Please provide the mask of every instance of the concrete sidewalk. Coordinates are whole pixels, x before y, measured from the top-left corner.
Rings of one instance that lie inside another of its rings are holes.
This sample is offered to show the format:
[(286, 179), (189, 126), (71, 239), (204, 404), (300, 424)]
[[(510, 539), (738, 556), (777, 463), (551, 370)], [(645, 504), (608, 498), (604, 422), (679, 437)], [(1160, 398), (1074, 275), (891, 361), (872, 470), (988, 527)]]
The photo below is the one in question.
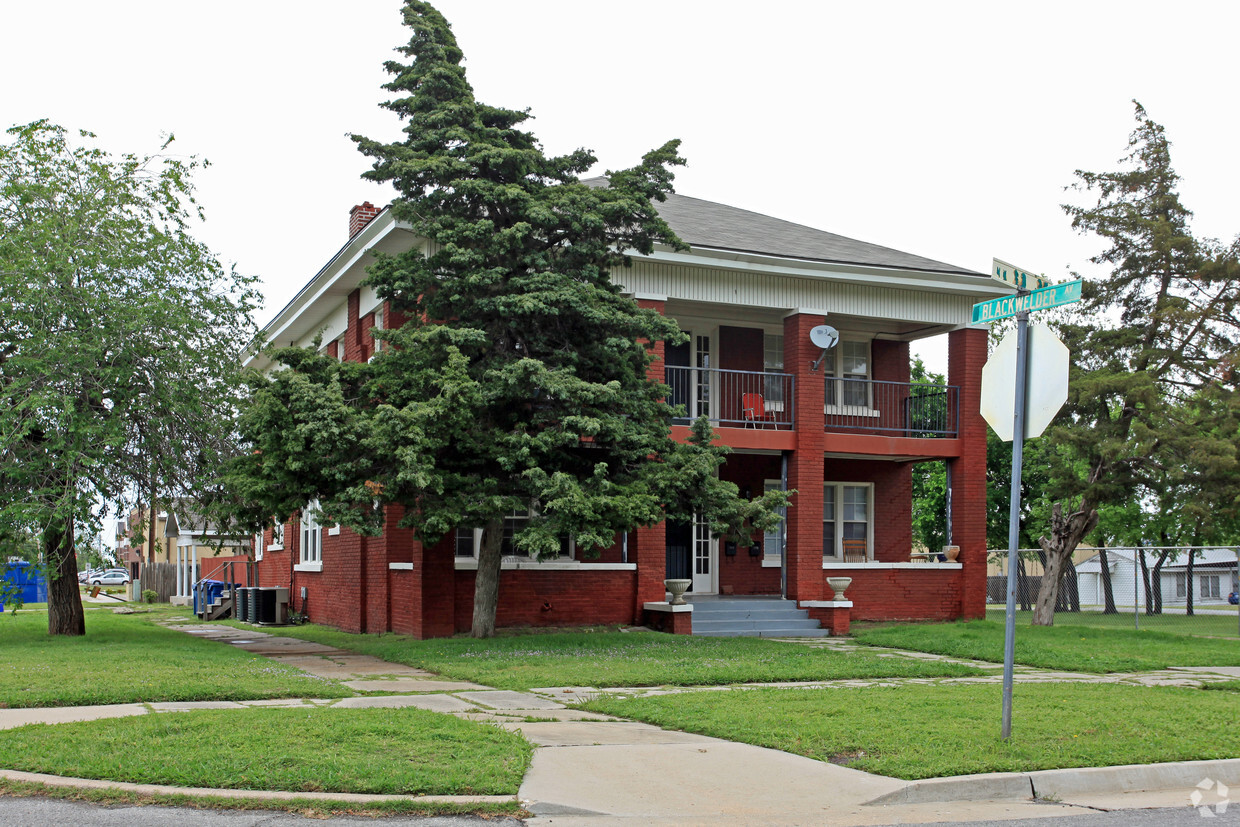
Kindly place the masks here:
[[(0, 728), (39, 722), (51, 723), (207, 708), (313, 704), (321, 708), (416, 707), (489, 722), (521, 733), (538, 747), (517, 798), (534, 814), (531, 825), (686, 824), (799, 824), (868, 825), (1046, 817), (1110, 809), (1187, 806), (1194, 791), (1209, 805), (1215, 792), (1198, 787), (1205, 780), (1240, 787), (1240, 760), (1178, 763), (1131, 767), (992, 774), (911, 782), (875, 775), (787, 753), (623, 720), (575, 709), (570, 704), (598, 691), (588, 687), (553, 687), (525, 692), (496, 690), (310, 642), (218, 625), (169, 624), (186, 632), (272, 658), (318, 676), (341, 680), (364, 696), (349, 699), (139, 704), (53, 709), (0, 709)], [(1121, 676), (1071, 675), (1022, 669), (1021, 680), (1076, 680), (1165, 684), (1228, 679), (1235, 670), (1226, 668)], [(119, 783), (40, 778), (45, 783), (167, 792), (190, 791)], [(233, 797), (286, 798), (288, 793), (219, 791)], [(636, 687), (607, 690), (619, 694), (644, 694), (669, 690)], [(848, 648), (848, 642), (814, 639), (806, 644)], [(445, 801), (494, 801), (496, 797), (445, 797)], [(2, 773), (6, 777), (31, 778), (28, 774)]]

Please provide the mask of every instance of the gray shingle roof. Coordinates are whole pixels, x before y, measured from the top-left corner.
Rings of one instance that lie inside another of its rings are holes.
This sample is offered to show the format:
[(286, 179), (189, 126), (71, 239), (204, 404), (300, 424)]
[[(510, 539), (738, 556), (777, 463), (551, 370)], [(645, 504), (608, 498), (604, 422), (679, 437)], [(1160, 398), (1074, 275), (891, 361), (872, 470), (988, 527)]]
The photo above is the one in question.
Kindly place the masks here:
[[(672, 193), (658, 208), (659, 213), (681, 239), (693, 247), (788, 257), (817, 261), (943, 273), (963, 274), (989, 278), (987, 274), (869, 243), (731, 206)], [(597, 177), (582, 182), (593, 186), (606, 186), (607, 178)]]

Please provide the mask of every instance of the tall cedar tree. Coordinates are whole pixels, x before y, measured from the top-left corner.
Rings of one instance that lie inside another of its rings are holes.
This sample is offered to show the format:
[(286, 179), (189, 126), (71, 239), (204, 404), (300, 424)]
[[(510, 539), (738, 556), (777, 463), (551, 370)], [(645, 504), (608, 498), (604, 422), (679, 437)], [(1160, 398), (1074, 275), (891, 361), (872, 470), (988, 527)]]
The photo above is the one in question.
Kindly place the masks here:
[(75, 532), (90, 537), (98, 503), (124, 500), (136, 491), (192, 494), (218, 473), (217, 463), (233, 451), (235, 404), (240, 391), (239, 354), (254, 332), (250, 317), (257, 298), (250, 278), (225, 271), (208, 249), (189, 234), (191, 221), (202, 217), (190, 182), (198, 161), (161, 157), (113, 156), (95, 147), (74, 144), (63, 128), (42, 121), (8, 130), (10, 141), (0, 146), (0, 418), (0, 536), (39, 534), (49, 579), (48, 620), (51, 635), (85, 634), (75, 558)]
[(1110, 246), (1092, 260), (1111, 268), (1105, 279), (1085, 282), (1079, 315), (1060, 328), (1073, 357), (1067, 409), (1047, 435), (1055, 450), (1045, 451), (1053, 496), (1049, 535), (1038, 539), (1048, 558), (1032, 621), (1038, 625), (1052, 625), (1061, 572), (1080, 541), (1098, 524), (1098, 507), (1140, 501), (1175, 510), (1203, 529), (1202, 538), (1228, 523), (1236, 507), (1236, 385), (1233, 365), (1238, 277), (1234, 249), (1195, 240), (1189, 229), (1190, 212), (1181, 204), (1165, 131), (1136, 103), (1136, 127), (1130, 138), (1123, 171), (1102, 173), (1077, 171), (1077, 189), (1097, 193), (1097, 204), (1087, 207), (1064, 205), (1077, 231), (1098, 234)]
[(365, 533), (380, 531), (384, 504), (403, 505), (403, 524), (429, 545), (457, 527), (482, 527), (471, 634), (487, 638), (494, 633), (506, 517), (528, 514), (510, 540), (514, 547), (541, 558), (556, 555), (569, 534), (587, 554), (615, 543), (616, 532), (699, 513), (720, 533), (759, 532), (775, 525), (786, 496), (777, 492), (748, 503), (738, 498), (736, 485), (716, 479), (723, 456), (704, 420), (696, 424), (690, 445), (673, 443), (665, 387), (647, 380), (648, 342), (684, 340), (675, 323), (625, 297), (608, 273), (629, 263), (624, 251), (651, 252), (656, 243), (684, 247), (653, 206), (671, 192), (672, 167), (683, 163), (674, 140), (647, 154), (638, 167), (607, 174), (607, 185), (592, 186), (577, 179), (597, 161), (586, 149), (548, 158), (532, 135), (517, 128), (529, 114), (478, 103), (461, 64), (463, 56), (445, 19), (427, 2), (407, 2), (403, 18), (414, 34), (401, 52), (410, 62), (387, 62), (393, 99), (384, 105), (406, 121), (402, 143), (385, 144), (354, 135), (360, 151), (376, 160), (366, 179), (393, 182), (399, 194), (390, 209), (428, 244), (376, 260), (368, 277), (396, 321), (379, 335), (384, 345), (369, 364), (338, 363), (307, 349), (276, 353), (289, 368), (257, 382), (253, 406), (241, 424), (256, 450), (236, 466), (242, 495), (264, 515), (287, 515), (317, 497), (330, 518)]

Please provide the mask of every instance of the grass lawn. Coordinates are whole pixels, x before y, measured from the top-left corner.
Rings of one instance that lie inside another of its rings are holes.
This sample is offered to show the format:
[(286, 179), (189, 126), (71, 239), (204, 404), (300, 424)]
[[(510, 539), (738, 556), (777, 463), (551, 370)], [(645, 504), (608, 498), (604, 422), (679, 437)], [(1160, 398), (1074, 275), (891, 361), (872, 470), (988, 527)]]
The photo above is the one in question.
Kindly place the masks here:
[(677, 729), (778, 749), (879, 774), (908, 779), (980, 773), (1191, 760), (1232, 758), (1240, 753), (1240, 730), (1234, 724), (1235, 698), (1232, 693), (1179, 688), (1060, 683), (1015, 686), (1013, 700), (1012, 739), (1006, 743), (1000, 739), (1001, 685), (920, 685), (891, 688), (839, 689), (758, 689), (723, 692), (695, 692), (642, 698), (603, 698), (584, 704), (585, 708)]
[(418, 709), (338, 709), (307, 707), (297, 708), (222, 710), (151, 714), (137, 717), (55, 725), (31, 725), (0, 732), (0, 749), (5, 768), (75, 777), (194, 787), (389, 794), (515, 795), (529, 763), (533, 748), (520, 736), (495, 727)]
[(699, 638), (647, 632), (610, 631), (534, 633), (479, 640), (462, 637), (421, 641), (399, 635), (355, 635), (316, 625), (263, 630), (306, 639), (433, 671), (446, 676), (511, 690), (568, 685), (603, 687), (677, 685), (714, 685), (747, 682), (830, 680), (860, 678), (958, 676), (982, 674), (977, 670), (964, 665), (884, 657), (868, 653), (847, 653), (752, 638)]
[[(1139, 627), (1134, 622), (1132, 607), (1122, 608), (1118, 614), (1107, 615), (1100, 611), (1056, 612), (1055, 626), (1086, 626), (1137, 631), (1165, 632), (1186, 635), (1236, 637), (1240, 636), (1240, 620), (1237, 616), (1237, 607), (1211, 605), (1209, 614), (1200, 613), (1191, 616), (1183, 614), (1164, 614), (1148, 616), (1143, 613), (1137, 618)], [(987, 607), (987, 618), (1003, 622), (1006, 607), (992, 605)], [(1032, 612), (1017, 611), (1017, 625), (1030, 626)], [(1226, 610), (1228, 614), (1216, 614), (1212, 612)]]
[(46, 614), (28, 611), (0, 614), (0, 650), (3, 654), (3, 667), (0, 671), (0, 706), (17, 707), (68, 706), (137, 702), (223, 700), (243, 700), (282, 697), (336, 698), (354, 694), (334, 681), (317, 678), (265, 658), (156, 625), (149, 620), (170, 614), (166, 609), (147, 614), (115, 615), (108, 609), (85, 610), (86, 635), (82, 637), (49, 637)]
[[(1097, 673), (1154, 670), (1175, 666), (1240, 666), (1240, 647), (1235, 640), (1199, 638), (1161, 632), (1097, 628), (1086, 626), (1061, 624), (1058, 619), (1053, 627), (1036, 627), (1018, 622), (1015, 641), (1015, 662), (1055, 670)], [(856, 640), (869, 645), (887, 646), (1002, 663), (1004, 647), (1004, 626), (1001, 619), (937, 624), (908, 624), (873, 626), (854, 624), (851, 631)]]

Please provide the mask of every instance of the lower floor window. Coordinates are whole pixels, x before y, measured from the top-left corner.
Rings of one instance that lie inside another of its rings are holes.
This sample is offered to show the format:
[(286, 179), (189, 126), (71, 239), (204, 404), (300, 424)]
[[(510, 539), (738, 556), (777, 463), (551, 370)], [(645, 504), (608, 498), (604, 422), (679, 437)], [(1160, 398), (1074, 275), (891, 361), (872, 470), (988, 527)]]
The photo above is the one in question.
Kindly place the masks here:
[(320, 517), (318, 500), (313, 500), (301, 512), (301, 538), (300, 559), (302, 563), (321, 563), (322, 528), (319, 522)]
[(823, 557), (849, 562), (845, 557), (845, 550), (863, 552), (865, 560), (872, 558), (872, 484), (858, 483), (829, 482), (824, 484), (823, 509)]
[[(515, 544), (515, 535), (524, 528), (529, 519), (529, 511), (515, 512), (504, 519), (501, 553), (505, 558), (530, 559), (528, 552), (517, 548)], [(455, 534), (455, 553), (457, 557), (477, 558), (480, 552), (483, 532), (482, 528), (458, 527)], [(575, 539), (571, 536), (561, 537), (561, 545), (558, 557), (573, 558), (575, 550)]]
[(1201, 576), (1200, 583), (1201, 588), (1200, 595), (1203, 598), (1220, 598), (1220, 577), (1216, 575)]

